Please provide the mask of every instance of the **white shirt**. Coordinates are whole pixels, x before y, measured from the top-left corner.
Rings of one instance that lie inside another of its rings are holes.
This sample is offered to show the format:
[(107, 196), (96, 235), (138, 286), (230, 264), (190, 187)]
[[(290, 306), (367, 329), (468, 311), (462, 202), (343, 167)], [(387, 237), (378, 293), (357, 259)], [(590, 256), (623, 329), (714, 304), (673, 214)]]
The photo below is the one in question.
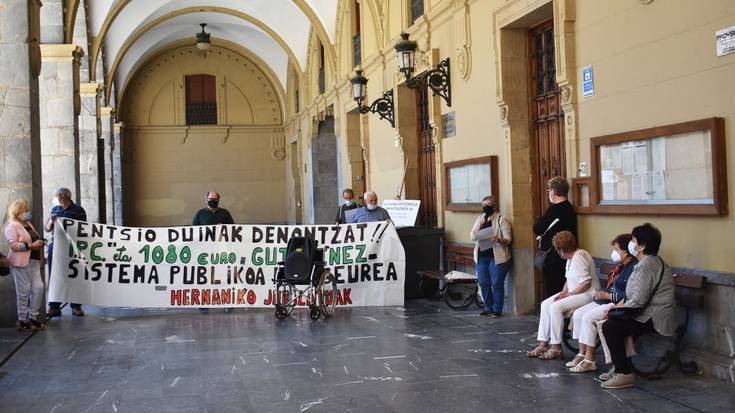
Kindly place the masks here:
[(599, 279), (596, 274), (596, 266), (592, 257), (587, 251), (581, 249), (577, 249), (571, 259), (566, 261), (566, 275), (568, 292), (571, 292), (586, 281), (591, 280), (592, 291), (596, 291), (600, 289)]

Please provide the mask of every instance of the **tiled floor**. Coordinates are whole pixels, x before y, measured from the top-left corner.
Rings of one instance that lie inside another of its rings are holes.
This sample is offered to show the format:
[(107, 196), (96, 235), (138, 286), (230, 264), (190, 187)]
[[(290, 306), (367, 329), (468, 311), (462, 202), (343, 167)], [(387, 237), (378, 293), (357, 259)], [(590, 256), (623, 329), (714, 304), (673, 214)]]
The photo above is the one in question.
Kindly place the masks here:
[[(296, 310), (292, 318), (279, 323), (271, 310), (236, 310), (232, 315), (212, 310), (208, 316), (193, 312), (152, 311), (129, 309), (89, 309), (87, 318), (72, 318), (68, 313), (50, 323), (47, 330), (37, 333), (0, 370), (0, 412), (86, 413), (93, 412), (343, 412), (477, 412), (556, 411), (618, 412), (637, 411), (662, 412), (706, 411), (721, 412), (735, 410), (735, 386), (709, 377), (685, 377), (673, 370), (659, 381), (640, 381), (637, 388), (604, 392), (593, 374), (575, 375), (566, 372), (561, 362), (526, 359), (525, 352), (534, 341), (535, 317), (508, 317), (496, 320), (478, 316), (475, 311), (457, 312), (440, 305), (419, 300), (407, 302), (405, 308), (363, 308), (341, 311), (332, 319), (312, 322), (305, 310)], [(17, 332), (4, 331), (4, 346), (11, 337)]]

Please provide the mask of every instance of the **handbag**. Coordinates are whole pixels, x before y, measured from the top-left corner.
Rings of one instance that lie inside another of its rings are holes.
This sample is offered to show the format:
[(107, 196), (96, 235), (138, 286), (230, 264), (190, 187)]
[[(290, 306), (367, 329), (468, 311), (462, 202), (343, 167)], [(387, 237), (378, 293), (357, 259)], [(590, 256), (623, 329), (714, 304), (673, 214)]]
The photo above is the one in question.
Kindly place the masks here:
[(654, 296), (662, 280), (665, 267), (663, 260), (659, 257), (661, 261), (662, 267), (659, 279), (650, 296), (646, 304), (642, 307), (621, 307), (608, 311), (607, 315), (607, 319), (629, 320), (639, 315), (647, 308)]
[(537, 238), (539, 242), (539, 248), (535, 255), (534, 260), (534, 266), (538, 271), (542, 271), (546, 262), (547, 254), (551, 251), (552, 247), (545, 251), (540, 249), (542, 239), (548, 232), (553, 226), (559, 222), (559, 218), (556, 218), (543, 233)]
[(0, 254), (0, 276), (6, 276), (10, 274), (10, 265), (9, 261), (7, 257), (1, 253)]

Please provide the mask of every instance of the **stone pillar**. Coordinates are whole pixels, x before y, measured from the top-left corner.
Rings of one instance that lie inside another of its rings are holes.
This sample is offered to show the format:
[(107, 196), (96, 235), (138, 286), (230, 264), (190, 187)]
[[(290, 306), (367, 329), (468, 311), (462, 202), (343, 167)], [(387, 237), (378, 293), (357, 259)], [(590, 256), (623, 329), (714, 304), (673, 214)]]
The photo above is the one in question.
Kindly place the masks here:
[(123, 225), (123, 209), (122, 186), (122, 159), (121, 148), (123, 128), (123, 124), (119, 122), (113, 123), (112, 156), (112, 170), (113, 192), (113, 207), (114, 225)]
[(100, 88), (98, 82), (80, 84), (80, 91), (81, 109), (79, 119), (79, 150), (80, 198), (81, 205), (86, 209), (88, 222), (100, 222), (100, 203), (99, 174), (99, 156), (97, 125)]
[[(26, 1), (6, 1), (0, 3), (0, 82), (0, 226), (6, 222), (5, 207), (13, 200), (24, 197), (31, 205), (35, 216), (34, 223), (40, 223), (40, 166), (38, 126), (38, 82), (37, 78), (41, 63), (38, 47), (40, 38), (39, 29), (40, 2), (38, 0)], [(14, 324), (16, 317), (16, 300), (12, 277), (2, 277), (0, 281), (0, 327), (7, 327)], [(7, 242), (0, 242), (0, 250), (7, 253)]]
[(112, 114), (113, 108), (109, 107), (103, 107), (100, 109), (101, 129), (102, 136), (100, 144), (103, 146), (104, 170), (104, 178), (103, 182), (105, 198), (105, 218), (104, 223), (110, 225), (114, 225), (114, 210), (113, 206), (114, 200), (113, 192), (112, 155), (113, 148), (112, 121)]
[(41, 9), (41, 42), (45, 44), (64, 44), (64, 0), (43, 0), (43, 6)]
[(59, 187), (66, 187), (70, 189), (74, 198), (79, 202), (78, 145), (79, 82), (79, 63), (84, 51), (74, 45), (54, 44), (52, 45), (41, 45), (42, 65), (39, 91), (40, 101), (41, 144), (43, 195), (43, 216), (47, 217), (50, 212), (55, 192)]

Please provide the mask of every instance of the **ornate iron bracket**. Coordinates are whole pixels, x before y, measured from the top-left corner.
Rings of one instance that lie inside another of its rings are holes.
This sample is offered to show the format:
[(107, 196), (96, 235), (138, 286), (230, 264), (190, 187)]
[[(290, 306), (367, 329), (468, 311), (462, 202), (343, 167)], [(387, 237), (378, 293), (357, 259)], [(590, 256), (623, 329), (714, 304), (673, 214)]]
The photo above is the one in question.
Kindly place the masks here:
[(432, 90), (434, 96), (438, 95), (442, 97), (450, 108), (451, 106), (451, 88), (450, 67), (449, 58), (446, 58), (439, 63), (436, 67), (420, 75), (413, 77), (408, 77), (411, 75), (404, 73), (407, 79), (406, 84), (410, 89), (416, 89), (424, 83)]
[(394, 106), (393, 89), (386, 91), (382, 97), (377, 99), (369, 106), (363, 106), (361, 101), (358, 102), (358, 109), (361, 114), (372, 113), (377, 113), (381, 119), (385, 119), (390, 123), (393, 128), (395, 128), (394, 117)]

